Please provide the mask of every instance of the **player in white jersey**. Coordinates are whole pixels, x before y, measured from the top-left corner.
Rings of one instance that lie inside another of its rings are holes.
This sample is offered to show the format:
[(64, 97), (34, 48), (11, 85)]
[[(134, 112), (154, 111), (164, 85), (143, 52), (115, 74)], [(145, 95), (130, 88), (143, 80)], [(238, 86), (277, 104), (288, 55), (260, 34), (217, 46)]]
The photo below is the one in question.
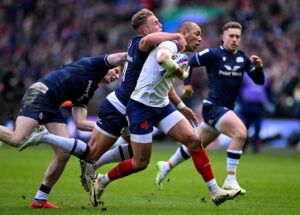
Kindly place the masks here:
[[(182, 143), (188, 147), (196, 168), (205, 181), (211, 193), (213, 202), (218, 205), (229, 199), (233, 198), (239, 194), (241, 190), (236, 190), (226, 191), (219, 188), (214, 177), (208, 157), (205, 150), (201, 144), (199, 137), (195, 134), (191, 125), (185, 117), (170, 104), (169, 97), (173, 102), (178, 99), (177, 107), (183, 106), (175, 92), (174, 94), (173, 83), (176, 77), (183, 77), (187, 75), (188, 70), (184, 70), (175, 62), (171, 58), (172, 55), (178, 52), (178, 48), (175, 42), (171, 41), (163, 42), (150, 53), (144, 65), (135, 89), (128, 103), (126, 112), (128, 116), (131, 136), (131, 141), (133, 152), (133, 158), (123, 161), (104, 175), (99, 174), (92, 188), (91, 197), (91, 202), (95, 207), (99, 204), (105, 187), (112, 181), (129, 175), (147, 168), (150, 160), (152, 143), (152, 136), (153, 126), (157, 127), (166, 134), (176, 140)], [(183, 34), (187, 42), (186, 51), (194, 51), (201, 42), (201, 29), (195, 22), (184, 22), (180, 26), (178, 31)]]

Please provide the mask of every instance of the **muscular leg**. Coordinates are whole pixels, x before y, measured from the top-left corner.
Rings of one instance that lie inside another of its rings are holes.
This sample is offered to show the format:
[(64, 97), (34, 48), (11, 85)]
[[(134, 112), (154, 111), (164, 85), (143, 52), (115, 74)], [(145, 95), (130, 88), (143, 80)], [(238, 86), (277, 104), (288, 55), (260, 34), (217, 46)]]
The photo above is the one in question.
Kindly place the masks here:
[[(185, 145), (181, 145), (169, 159), (166, 163), (166, 161), (159, 161), (156, 165), (157, 169), (157, 173), (155, 181), (156, 181), (156, 184), (159, 189), (162, 189), (163, 185), (163, 181), (171, 170), (184, 161), (190, 158), (190, 154), (189, 150)], [(216, 131), (211, 128), (207, 128), (203, 123), (200, 127), (199, 134), (201, 142), (204, 148), (212, 142), (219, 136), (219, 132)], [(176, 134), (179, 131), (175, 131)]]
[[(46, 201), (51, 190), (51, 189), (57, 181), (62, 174), (67, 163), (70, 157), (70, 155), (66, 153), (62, 150), (57, 148), (53, 148), (53, 149), (55, 153), (54, 157), (51, 162), (50, 162), (46, 171), (41, 185), (35, 196), (35, 201), (33, 201), (32, 206), (33, 207), (55, 207), (53, 208), (57, 207), (47, 202)], [(68, 137), (68, 132), (66, 124), (62, 123), (50, 123), (46, 124), (46, 126), (49, 131), (50, 132), (54, 134), (59, 135), (64, 137)]]
[(17, 147), (20, 141), (21, 140), (27, 136), (29, 136), (37, 125), (38, 125), (38, 122), (35, 120), (31, 118), (22, 116), (18, 116), (16, 120), (16, 127), (14, 131), (7, 128), (3, 126), (0, 126), (0, 141), (2, 141), (14, 147)]
[(169, 136), (185, 145), (188, 147), (190, 153), (193, 160), (195, 166), (197, 170), (201, 175), (206, 183), (208, 188), (210, 191), (212, 195), (216, 194), (219, 188), (214, 177), (212, 169), (210, 163), (209, 159), (205, 150), (201, 144), (199, 137), (195, 134), (193, 129), (187, 120), (184, 118), (177, 123), (171, 129), (168, 133), (168, 137)]
[(239, 161), (242, 154), (242, 150), (246, 140), (247, 136), (247, 130), (245, 126), (238, 116), (232, 111), (228, 111), (223, 117), (220, 122), (220, 132), (232, 138), (232, 140), (227, 150), (227, 173), (228, 175), (223, 186), (224, 187), (229, 187), (236, 188), (241, 190), (241, 194), (247, 192), (239, 186), (236, 180), (236, 172)]

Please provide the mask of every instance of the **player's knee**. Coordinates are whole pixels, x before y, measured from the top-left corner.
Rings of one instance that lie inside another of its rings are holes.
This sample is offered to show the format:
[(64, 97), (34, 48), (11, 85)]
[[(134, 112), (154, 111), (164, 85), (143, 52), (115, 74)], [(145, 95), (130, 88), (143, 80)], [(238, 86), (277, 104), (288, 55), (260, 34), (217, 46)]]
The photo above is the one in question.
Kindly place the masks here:
[(189, 135), (186, 136), (186, 141), (187, 141), (185, 145), (186, 145), (186, 146), (190, 151), (194, 151), (198, 149), (200, 146), (201, 148), (201, 142), (199, 137), (197, 136), (199, 135), (193, 134)]
[(134, 164), (133, 162), (134, 168), (136, 171), (141, 171), (147, 168), (149, 163), (149, 159), (143, 158), (139, 159), (134, 159)]
[(238, 141), (236, 142), (240, 142), (238, 143), (244, 144), (247, 138), (247, 130), (245, 129), (241, 129), (237, 131), (234, 138)]

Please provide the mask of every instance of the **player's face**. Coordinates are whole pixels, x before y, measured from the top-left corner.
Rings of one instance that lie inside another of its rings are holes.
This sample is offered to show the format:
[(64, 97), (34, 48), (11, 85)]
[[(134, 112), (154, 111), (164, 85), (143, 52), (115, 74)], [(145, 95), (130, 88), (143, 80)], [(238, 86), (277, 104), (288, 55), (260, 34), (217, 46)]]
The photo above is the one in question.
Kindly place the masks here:
[(238, 49), (240, 44), (241, 36), (241, 30), (237, 28), (230, 28), (223, 32), (222, 39), (224, 48), (229, 51), (235, 53)]
[(115, 81), (115, 80), (119, 79), (120, 72), (119, 68), (112, 68), (114, 69), (110, 69), (107, 74), (103, 77), (99, 83), (99, 84), (104, 83), (104, 84), (108, 84)]
[(159, 21), (156, 16), (149, 16), (145, 25), (145, 29), (147, 33), (148, 34), (157, 32), (161, 32), (162, 30), (162, 25)]
[(201, 36), (201, 28), (196, 24), (192, 24), (192, 25), (190, 30), (185, 32), (184, 35), (185, 38), (187, 43), (186, 51), (188, 51), (192, 52), (196, 50), (196, 49), (200, 44), (202, 39)]

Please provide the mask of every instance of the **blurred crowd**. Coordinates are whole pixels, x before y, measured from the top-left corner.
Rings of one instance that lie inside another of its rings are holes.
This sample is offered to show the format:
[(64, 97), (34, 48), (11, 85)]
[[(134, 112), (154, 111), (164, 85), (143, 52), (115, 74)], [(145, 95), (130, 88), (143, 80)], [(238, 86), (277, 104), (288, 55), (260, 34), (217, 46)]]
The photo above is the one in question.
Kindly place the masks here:
[[(72, 61), (84, 56), (94, 56), (100, 54), (126, 50), (128, 41), (133, 34), (130, 24), (131, 15), (143, 7), (153, 10), (158, 17), (167, 8), (185, 7), (220, 6), (227, 8), (228, 12), (201, 26), (203, 31), (203, 42), (200, 49), (208, 47), (215, 47), (219, 45), (219, 35), (221, 27), (226, 21), (235, 20), (240, 22), (244, 28), (242, 39), (242, 47), (249, 55), (255, 53), (261, 56), (264, 62), (265, 70), (270, 80), (272, 92), (274, 96), (274, 109), (270, 113), (270, 117), (285, 118), (300, 118), (300, 41), (299, 37), (300, 29), (300, 2), (296, 0), (290, 0), (288, 4), (283, 0), (267, 0), (263, 1), (249, 0), (206, 0), (202, 1), (182, 0), (113, 0), (109, 1), (79, 0), (2, 0), (0, 4), (0, 101), (1, 105), (0, 118), (1, 123), (8, 118), (14, 117), (25, 89), (38, 79), (61, 65)], [(193, 80), (199, 100), (205, 96), (207, 83), (204, 76), (194, 73)], [(102, 91), (111, 90), (103, 87)]]

